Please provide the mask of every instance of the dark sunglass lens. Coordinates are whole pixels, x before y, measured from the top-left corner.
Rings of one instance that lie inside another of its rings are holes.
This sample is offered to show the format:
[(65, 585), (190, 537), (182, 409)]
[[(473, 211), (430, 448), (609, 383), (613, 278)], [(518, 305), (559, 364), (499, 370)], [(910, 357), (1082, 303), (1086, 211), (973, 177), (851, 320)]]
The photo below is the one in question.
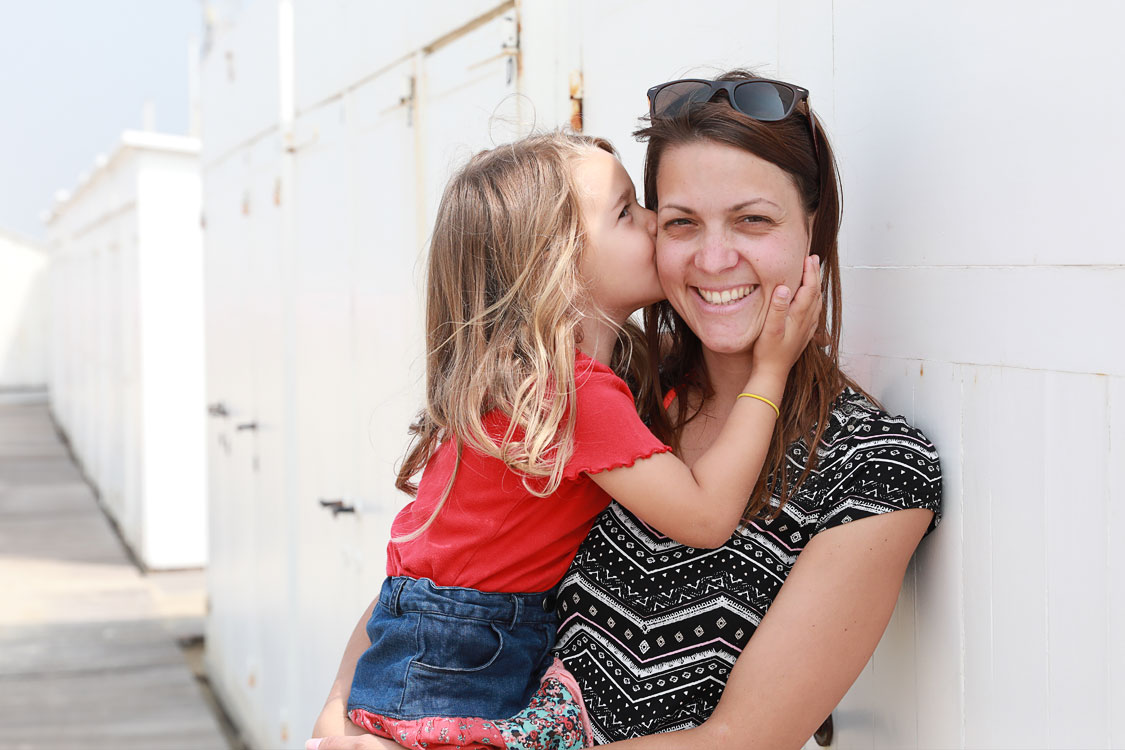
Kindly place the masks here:
[(750, 81), (735, 87), (733, 103), (736, 109), (758, 120), (771, 121), (783, 119), (789, 112), (794, 100), (794, 92), (787, 88), (763, 81)]
[(653, 106), (653, 115), (660, 117), (675, 117), (695, 103), (705, 102), (710, 98), (711, 88), (709, 84), (702, 82), (684, 81), (673, 83), (664, 87), (656, 94)]

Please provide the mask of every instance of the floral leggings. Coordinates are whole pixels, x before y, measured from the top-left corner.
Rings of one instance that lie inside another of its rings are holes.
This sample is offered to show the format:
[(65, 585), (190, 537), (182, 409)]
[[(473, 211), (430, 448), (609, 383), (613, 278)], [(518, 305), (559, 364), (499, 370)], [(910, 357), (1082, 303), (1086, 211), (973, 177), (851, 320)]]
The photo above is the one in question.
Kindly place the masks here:
[(591, 728), (577, 683), (556, 658), (545, 674), (528, 707), (511, 718), (495, 720), (469, 717), (436, 717), (408, 720), (401, 720), (377, 715), (361, 710), (352, 710), (349, 715), (354, 723), (372, 733), (393, 740), (406, 747), (439, 750), (574, 750), (586, 747), (591, 735)]

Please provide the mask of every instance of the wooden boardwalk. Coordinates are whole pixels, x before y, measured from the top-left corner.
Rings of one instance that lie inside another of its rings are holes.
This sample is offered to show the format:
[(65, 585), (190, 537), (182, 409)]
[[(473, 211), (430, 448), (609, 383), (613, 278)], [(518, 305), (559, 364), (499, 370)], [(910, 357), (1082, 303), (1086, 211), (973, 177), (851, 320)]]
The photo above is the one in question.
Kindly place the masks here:
[(0, 750), (35, 748), (218, 750), (229, 746), (177, 642), (202, 635), (205, 595), (203, 573), (195, 571), (143, 575), (131, 561), (54, 429), (45, 404), (30, 399), (0, 396), (0, 732)]

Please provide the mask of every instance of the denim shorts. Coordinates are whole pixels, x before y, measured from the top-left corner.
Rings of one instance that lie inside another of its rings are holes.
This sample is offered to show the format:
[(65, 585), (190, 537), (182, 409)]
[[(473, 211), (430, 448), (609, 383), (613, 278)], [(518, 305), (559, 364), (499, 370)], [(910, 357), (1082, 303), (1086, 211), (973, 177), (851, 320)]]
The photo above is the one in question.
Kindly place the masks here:
[(437, 586), (430, 580), (399, 576), (386, 578), (366, 630), (372, 644), (358, 660), (347, 710), (359, 709), (391, 718), (459, 717), (510, 718), (525, 708), (552, 660), (551, 650), (555, 642), (557, 623), (554, 591), (526, 594), (482, 592), (471, 588)]

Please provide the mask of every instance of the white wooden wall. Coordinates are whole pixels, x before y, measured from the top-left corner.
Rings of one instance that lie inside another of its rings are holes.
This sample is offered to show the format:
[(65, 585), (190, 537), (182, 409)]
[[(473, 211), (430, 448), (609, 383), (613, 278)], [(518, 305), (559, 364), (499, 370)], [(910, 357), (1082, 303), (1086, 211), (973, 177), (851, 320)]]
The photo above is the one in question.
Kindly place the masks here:
[(72, 196), (55, 206), (48, 223), (50, 258), (50, 404), (56, 419), (67, 434), (75, 454), (136, 556), (152, 569), (199, 567), (204, 563), (207, 550), (203, 398), (202, 249), (199, 226), (200, 184), (196, 139), (127, 131), (111, 157), (102, 157)]
[[(835, 714), (838, 748), (1073, 748), (1125, 746), (1125, 648), (1122, 644), (1125, 513), (1125, 356), (1114, 323), (1125, 316), (1125, 276), (1115, 224), (1124, 147), (1116, 136), (1125, 114), (1124, 53), (1116, 38), (1125, 10), (1114, 3), (834, 3), (824, 0), (677, 3), (670, 0), (372, 3), (256, 0), (214, 33), (201, 62), (208, 339), (209, 465), (212, 553), (209, 643), (211, 675), (237, 721), (259, 747), (300, 747), (321, 704), (347, 634), (382, 579), (387, 526), (404, 499), (393, 491), (393, 472), (420, 396), (420, 262), (437, 198), (450, 171), (477, 148), (568, 122), (570, 73), (581, 70), (586, 131), (613, 139), (638, 184), (644, 147), (630, 139), (649, 85), (746, 64), (807, 87), (837, 149), (844, 185), (845, 350), (849, 369), (893, 410), (907, 415), (938, 444), (946, 479), (946, 521), (921, 546), (880, 649)], [(332, 516), (320, 500), (340, 499), (357, 512)]]
[(47, 256), (44, 249), (38, 243), (0, 229), (0, 391), (42, 389), (47, 383)]

